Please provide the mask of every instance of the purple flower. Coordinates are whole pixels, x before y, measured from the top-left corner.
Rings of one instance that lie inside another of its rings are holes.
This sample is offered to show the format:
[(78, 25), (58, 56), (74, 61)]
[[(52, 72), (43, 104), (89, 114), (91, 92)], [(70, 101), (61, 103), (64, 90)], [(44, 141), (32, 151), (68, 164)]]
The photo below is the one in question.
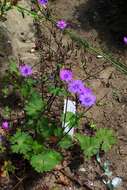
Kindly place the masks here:
[(127, 36), (124, 36), (123, 39), (123, 41), (126, 45), (127, 43)]
[(64, 81), (68, 82), (72, 80), (72, 72), (69, 70), (65, 69), (61, 69), (60, 72), (60, 79)]
[(85, 87), (80, 90), (80, 95), (84, 95), (90, 93), (92, 93), (92, 90), (89, 88)]
[(95, 104), (96, 100), (96, 96), (90, 93), (85, 93), (87, 94), (81, 95), (80, 94), (79, 99), (82, 105), (86, 107), (89, 107)]
[(39, 4), (43, 5), (47, 5), (48, 1), (49, 0), (38, 0)]
[(62, 20), (57, 21), (57, 24), (56, 25), (58, 28), (63, 30), (64, 29), (68, 26), (67, 25), (66, 21)]
[(81, 80), (74, 80), (70, 82), (68, 86), (68, 88), (69, 92), (74, 93), (78, 93), (79, 95), (81, 91), (84, 87), (84, 85)]
[(6, 130), (10, 129), (9, 128), (9, 125), (7, 121), (4, 121), (2, 124), (2, 128)]
[(21, 65), (19, 69), (21, 74), (21, 75), (25, 77), (30, 76), (32, 73), (32, 67), (28, 65), (22, 65), (22, 67)]

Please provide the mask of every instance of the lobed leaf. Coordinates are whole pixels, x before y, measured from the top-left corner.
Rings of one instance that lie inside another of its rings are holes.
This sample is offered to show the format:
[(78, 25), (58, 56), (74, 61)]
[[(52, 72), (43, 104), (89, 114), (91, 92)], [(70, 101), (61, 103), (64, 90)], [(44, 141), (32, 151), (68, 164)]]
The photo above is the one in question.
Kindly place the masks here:
[(58, 152), (50, 150), (48, 150), (45, 152), (37, 155), (33, 155), (31, 159), (31, 164), (34, 169), (38, 172), (46, 172), (52, 170), (55, 166), (61, 162), (62, 158), (62, 157)]
[(73, 144), (72, 140), (70, 136), (66, 135), (59, 143), (58, 145), (62, 148), (65, 149), (67, 149), (73, 145)]
[(116, 142), (116, 137), (114, 135), (112, 130), (105, 128), (100, 128), (96, 133), (96, 137), (101, 145), (101, 150), (105, 151), (106, 152), (111, 149), (112, 145), (114, 145)]
[(26, 110), (27, 115), (31, 116), (35, 116), (39, 113), (38, 112), (42, 111), (42, 110), (44, 107), (44, 103), (41, 97), (37, 92), (33, 92), (28, 102), (25, 107), (25, 112)]
[(76, 138), (77, 138), (81, 147), (81, 148), (83, 151), (86, 157), (89, 158), (96, 154), (97, 154), (97, 153), (99, 150), (100, 145), (98, 141), (95, 137), (90, 137), (79, 134), (76, 134)]
[(27, 154), (27, 152), (31, 151), (32, 147), (33, 141), (32, 137), (28, 134), (24, 132), (18, 131), (17, 131), (15, 135), (10, 138), (12, 152), (16, 153), (25, 154), (23, 155)]

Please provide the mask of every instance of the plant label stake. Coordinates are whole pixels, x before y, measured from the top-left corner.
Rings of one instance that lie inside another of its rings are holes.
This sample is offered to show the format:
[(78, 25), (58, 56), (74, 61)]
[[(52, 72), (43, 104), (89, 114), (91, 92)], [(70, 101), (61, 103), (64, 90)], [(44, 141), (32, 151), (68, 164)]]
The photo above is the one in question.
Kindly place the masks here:
[[(72, 100), (65, 99), (64, 102), (64, 114), (66, 114), (68, 112), (72, 112), (74, 115), (76, 112), (76, 102), (74, 101), (70, 101)], [(70, 127), (68, 127), (69, 123), (70, 122), (63, 122), (62, 127), (66, 128), (65, 129), (65, 131), (64, 129), (65, 133), (69, 132), (67, 133), (71, 136), (73, 136), (74, 132), (74, 128), (73, 128), (70, 130), (69, 131)]]

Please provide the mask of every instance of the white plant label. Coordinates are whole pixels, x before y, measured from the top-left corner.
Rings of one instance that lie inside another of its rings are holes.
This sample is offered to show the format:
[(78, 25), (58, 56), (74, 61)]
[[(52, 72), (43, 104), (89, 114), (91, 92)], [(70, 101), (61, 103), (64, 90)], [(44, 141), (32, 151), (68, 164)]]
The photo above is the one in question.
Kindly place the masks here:
[[(75, 114), (76, 112), (76, 102), (74, 101), (69, 100), (65, 99), (64, 102), (64, 114), (67, 112), (71, 112)], [(63, 131), (68, 132), (69, 135), (72, 136), (73, 136), (74, 132), (74, 128), (73, 128), (69, 131), (70, 128), (66, 126), (68, 126), (68, 122), (67, 122), (64, 124), (63, 122), (62, 127), (63, 127), (66, 129)]]

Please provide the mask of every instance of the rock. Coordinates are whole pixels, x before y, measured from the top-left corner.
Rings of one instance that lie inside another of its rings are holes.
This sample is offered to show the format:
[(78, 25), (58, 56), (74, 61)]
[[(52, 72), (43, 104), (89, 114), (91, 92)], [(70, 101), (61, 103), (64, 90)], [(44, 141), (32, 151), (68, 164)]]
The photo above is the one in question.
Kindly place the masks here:
[(102, 55), (99, 55), (95, 56), (99, 59), (104, 57)]
[(112, 184), (114, 188), (116, 188), (122, 185), (122, 178), (120, 177), (116, 177), (112, 179), (111, 184)]

